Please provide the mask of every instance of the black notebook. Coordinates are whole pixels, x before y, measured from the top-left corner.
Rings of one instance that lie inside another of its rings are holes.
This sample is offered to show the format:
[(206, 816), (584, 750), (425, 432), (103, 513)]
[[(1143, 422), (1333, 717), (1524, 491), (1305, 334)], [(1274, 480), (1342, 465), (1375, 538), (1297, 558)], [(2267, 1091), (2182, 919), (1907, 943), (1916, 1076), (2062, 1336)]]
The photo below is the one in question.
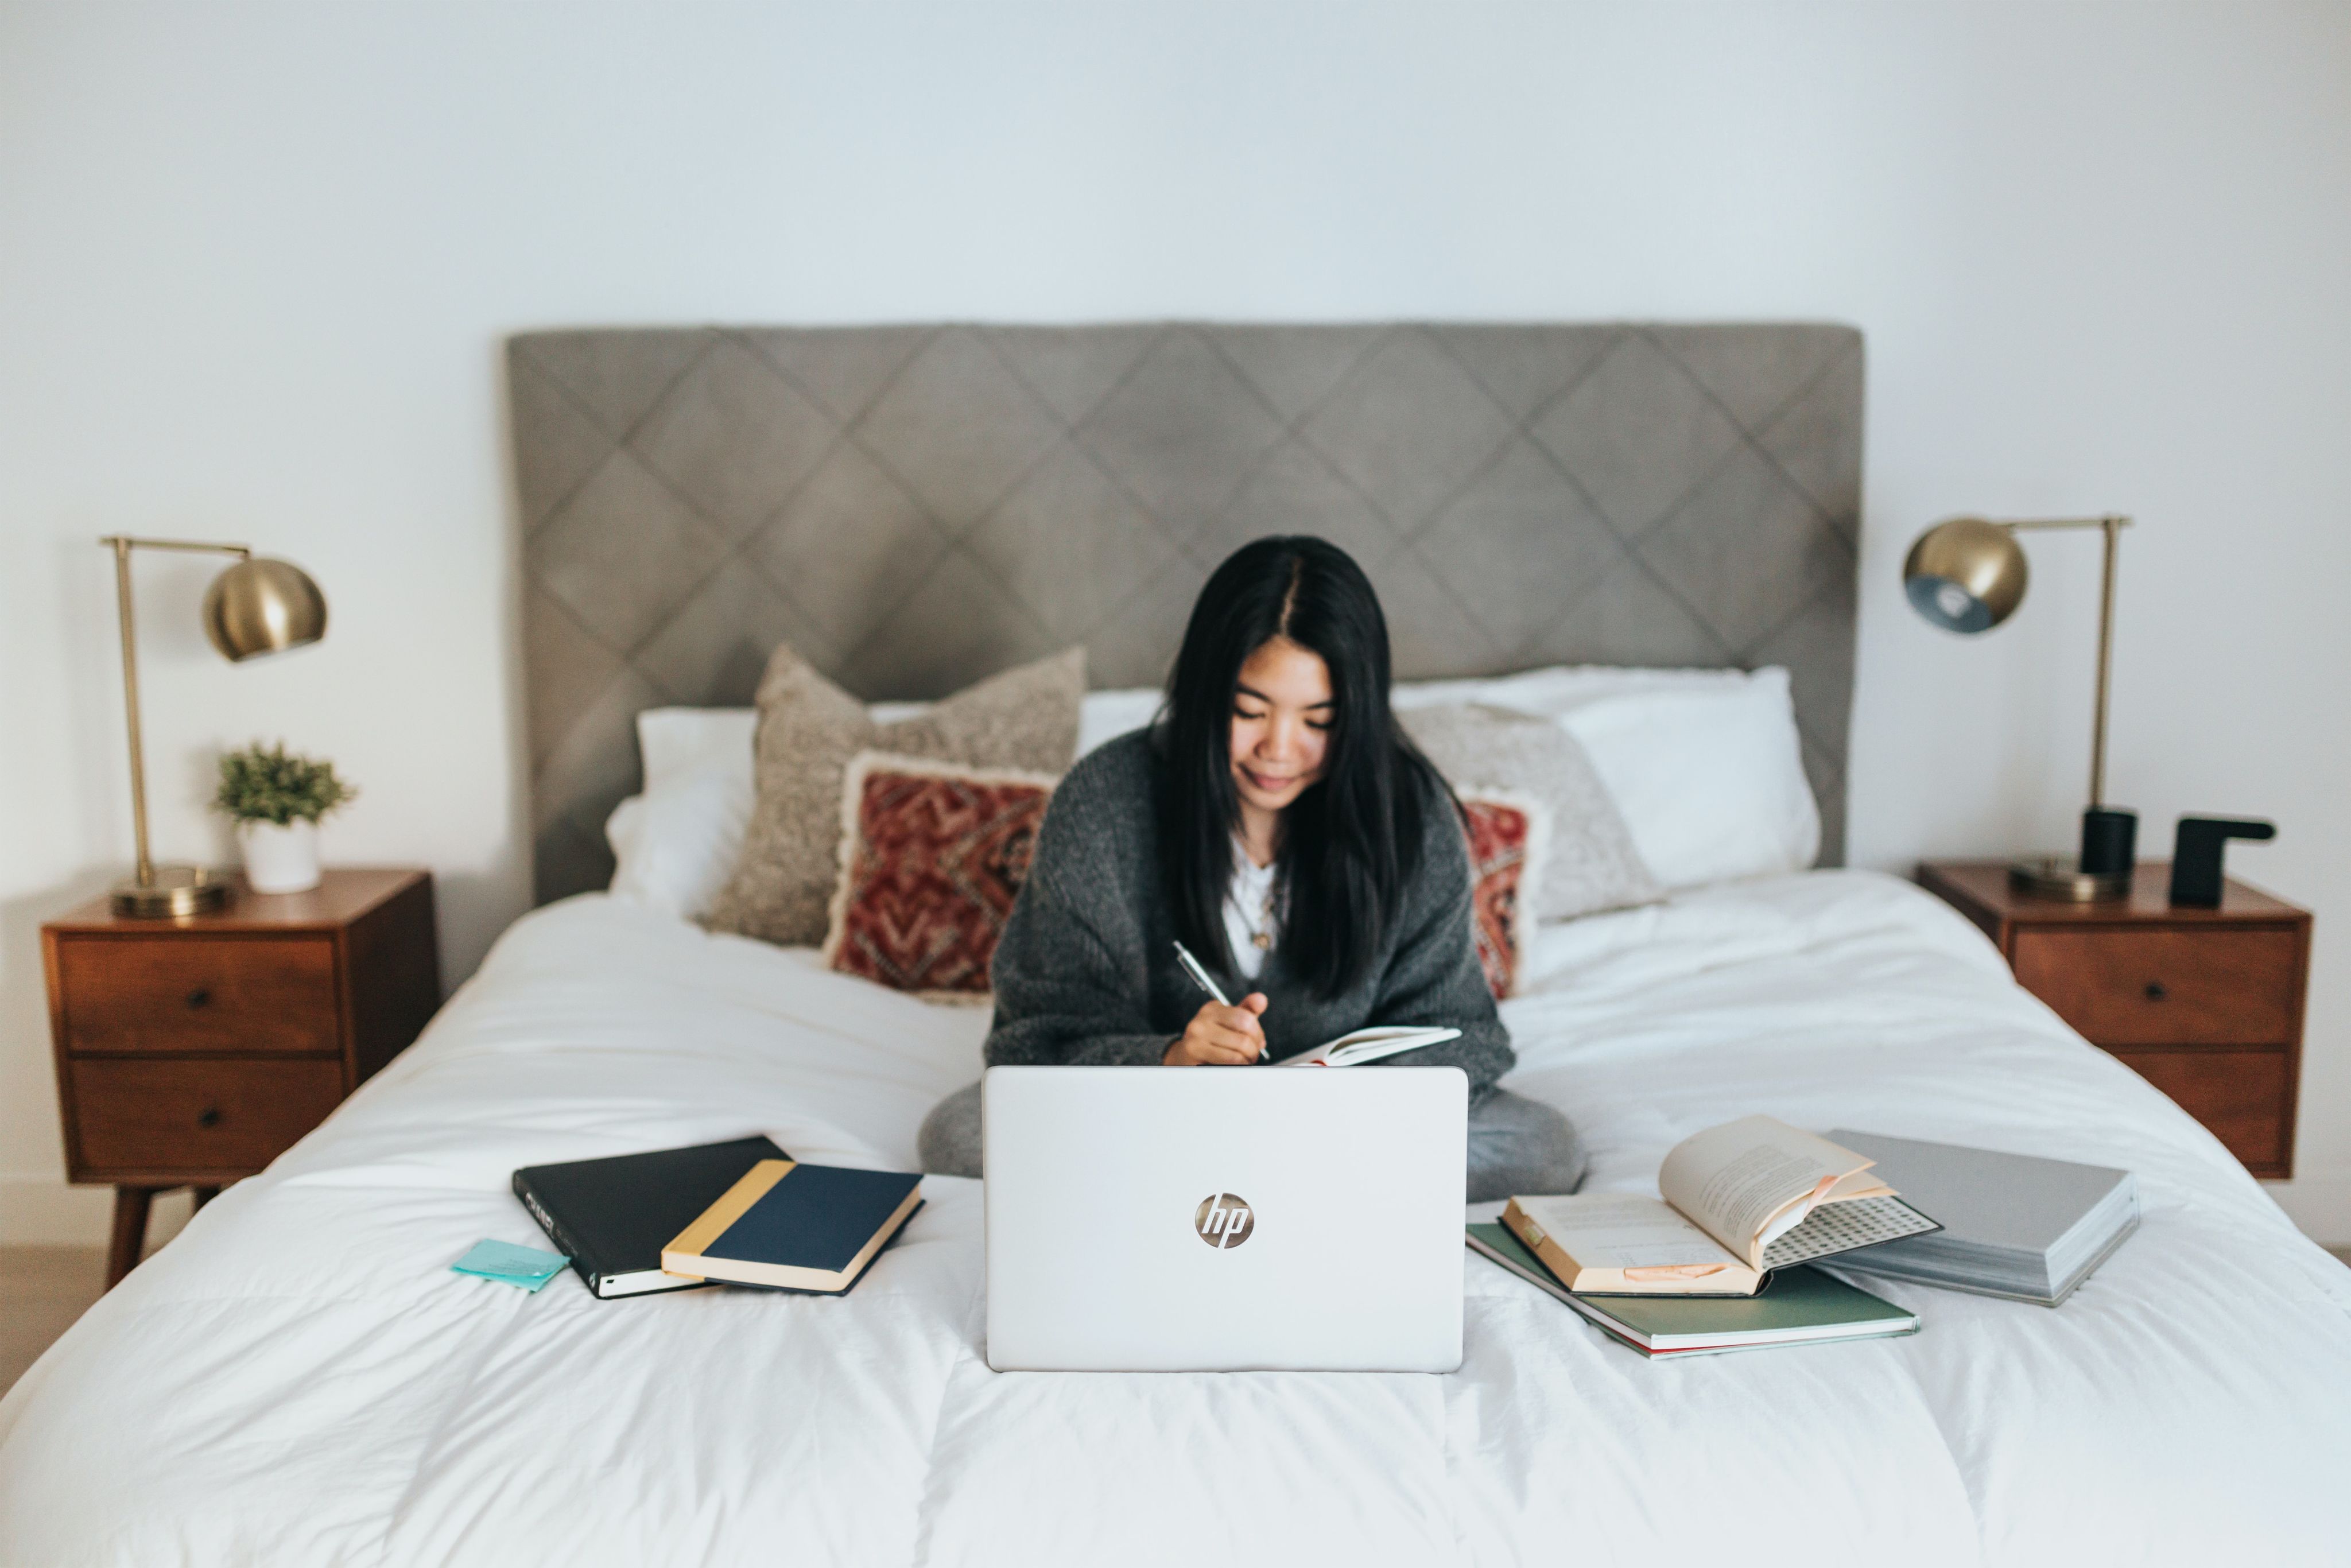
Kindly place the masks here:
[(661, 1250), (761, 1161), (789, 1157), (767, 1136), (755, 1136), (717, 1144), (518, 1169), (513, 1175), (512, 1188), (596, 1297), (610, 1298), (702, 1287), (705, 1281), (666, 1273), (661, 1270)]

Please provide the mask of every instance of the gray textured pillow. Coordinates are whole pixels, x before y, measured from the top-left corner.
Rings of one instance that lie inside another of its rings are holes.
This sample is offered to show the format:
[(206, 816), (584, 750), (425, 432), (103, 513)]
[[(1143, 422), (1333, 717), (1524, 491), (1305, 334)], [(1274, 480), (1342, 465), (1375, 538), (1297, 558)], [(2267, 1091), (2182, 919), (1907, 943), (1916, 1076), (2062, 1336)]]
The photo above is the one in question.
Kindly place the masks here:
[(1642, 860), (1622, 816), (1580, 744), (1562, 727), (1547, 720), (1483, 705), (1448, 705), (1398, 715), (1412, 738), (1459, 793), (1497, 791), (1531, 798), (1547, 809), (1552, 827), (1549, 849), (1533, 897), (1538, 918), (1557, 919), (1652, 902), (1663, 897), (1663, 889)]
[(826, 936), (830, 899), (841, 873), (841, 800), (845, 770), (856, 752), (872, 750), (969, 766), (1060, 775), (1073, 761), (1084, 683), (1083, 651), (1075, 648), (983, 680), (913, 717), (887, 725), (872, 722), (864, 705), (819, 673), (788, 646), (777, 647), (756, 694), (758, 717), (754, 747), (757, 800), (737, 869), (703, 921), (706, 927), (789, 946), (818, 946)]

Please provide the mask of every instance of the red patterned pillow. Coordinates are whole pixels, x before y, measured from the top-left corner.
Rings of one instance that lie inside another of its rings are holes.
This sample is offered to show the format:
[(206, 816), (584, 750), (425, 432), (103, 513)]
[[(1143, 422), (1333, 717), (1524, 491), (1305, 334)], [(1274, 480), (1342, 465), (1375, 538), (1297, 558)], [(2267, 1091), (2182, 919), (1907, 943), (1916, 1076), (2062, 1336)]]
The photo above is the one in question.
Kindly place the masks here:
[(989, 963), (1006, 919), (1029, 868), (1037, 833), (1056, 780), (1043, 774), (969, 768), (956, 764), (862, 751), (852, 760), (844, 781), (841, 875), (831, 905), (823, 957), (829, 967), (934, 999), (986, 1002), (990, 995)]
[(1492, 994), (1499, 1001), (1513, 994), (1526, 933), (1532, 931), (1533, 894), (1540, 882), (1551, 827), (1543, 806), (1530, 798), (1493, 791), (1462, 795), (1473, 882), (1472, 923), (1478, 955)]

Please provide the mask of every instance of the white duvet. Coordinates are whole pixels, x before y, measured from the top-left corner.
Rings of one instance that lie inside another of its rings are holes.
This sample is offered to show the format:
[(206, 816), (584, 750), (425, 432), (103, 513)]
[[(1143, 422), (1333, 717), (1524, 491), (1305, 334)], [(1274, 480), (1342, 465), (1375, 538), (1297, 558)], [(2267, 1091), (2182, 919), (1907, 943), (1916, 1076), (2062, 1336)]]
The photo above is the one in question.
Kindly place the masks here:
[(1521, 1060), (1510, 1085), (1567, 1109), (1594, 1147), (1594, 1186), (1650, 1191), (1658, 1159), (1683, 1134), (1745, 1113), (2121, 1165), (2139, 1173), (2145, 1225), (2061, 1310), (1864, 1281), (1921, 1314), (1917, 1337), (1651, 1364), (1465, 1249), (1466, 1363), (1456, 1375), (994, 1375), (983, 1364), (981, 1209), (977, 1184), (932, 1177), (927, 1207), (850, 1297), (830, 1300), (721, 1291), (599, 1302), (568, 1272), (538, 1295), (446, 1271), (474, 1239), (542, 1240), (507, 1187), (516, 1166), (767, 1132), (802, 1158), (909, 1168), (921, 1114), (977, 1071), (985, 1009), (931, 1007), (601, 895), (555, 904), (519, 922), (419, 1042), (265, 1175), (235, 1186), (84, 1318), (0, 1404), (0, 1563), (805, 1563), (879, 1564), (1729, 1563), (2341, 1563), (2351, 1557), (2351, 1274), (2307, 1242), (2203, 1129), (2011, 984), (1991, 948), (1942, 905), (1891, 878), (1832, 872), (1728, 885), (1543, 932), (1529, 994), (1505, 1007)]

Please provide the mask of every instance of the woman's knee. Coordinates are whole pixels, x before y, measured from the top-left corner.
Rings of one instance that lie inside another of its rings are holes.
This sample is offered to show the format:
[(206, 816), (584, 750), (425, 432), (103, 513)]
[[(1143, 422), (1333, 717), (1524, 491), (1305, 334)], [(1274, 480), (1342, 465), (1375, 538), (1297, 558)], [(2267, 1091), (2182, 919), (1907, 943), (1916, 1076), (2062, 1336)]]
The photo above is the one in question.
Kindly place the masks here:
[(1468, 1121), (1468, 1201), (1494, 1201), (1517, 1194), (1572, 1193), (1580, 1186), (1588, 1166), (1588, 1155), (1574, 1127), (1563, 1114), (1549, 1105), (1497, 1088), (1471, 1104)]
[(981, 1084), (975, 1082), (944, 1098), (925, 1117), (918, 1132), (917, 1151), (921, 1169), (926, 1174), (977, 1177), (982, 1176), (981, 1110)]

